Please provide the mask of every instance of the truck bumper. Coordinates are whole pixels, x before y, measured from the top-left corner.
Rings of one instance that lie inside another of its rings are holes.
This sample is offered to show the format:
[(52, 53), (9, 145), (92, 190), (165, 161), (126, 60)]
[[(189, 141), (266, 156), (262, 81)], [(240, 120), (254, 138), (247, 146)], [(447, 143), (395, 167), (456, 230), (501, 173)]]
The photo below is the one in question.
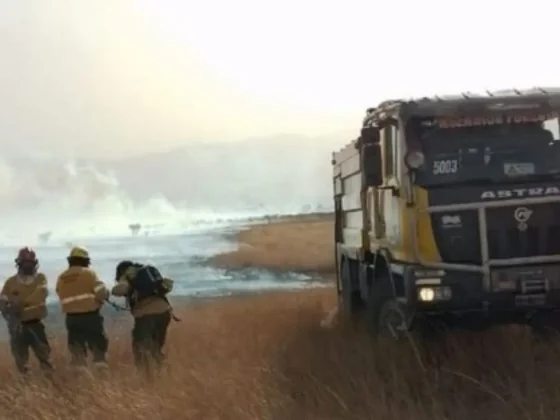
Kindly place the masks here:
[(560, 310), (560, 263), (534, 266), (499, 267), (490, 272), (490, 287), (488, 291), (484, 286), (483, 275), (479, 273), (423, 269), (418, 267), (412, 267), (408, 272), (408, 299), (417, 314), (434, 315), (453, 314), (457, 315), (479, 313), (495, 318), (524, 317), (536, 312)]

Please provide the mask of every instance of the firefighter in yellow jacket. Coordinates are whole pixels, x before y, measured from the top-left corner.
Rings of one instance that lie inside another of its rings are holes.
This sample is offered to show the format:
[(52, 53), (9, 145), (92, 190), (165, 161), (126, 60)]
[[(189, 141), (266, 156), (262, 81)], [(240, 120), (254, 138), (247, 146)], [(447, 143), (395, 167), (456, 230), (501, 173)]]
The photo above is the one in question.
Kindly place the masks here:
[[(148, 369), (152, 360), (159, 367), (165, 359), (162, 350), (166, 340), (167, 330), (172, 316), (172, 309), (166, 296), (173, 289), (173, 281), (160, 275), (158, 270), (151, 266), (146, 266), (130, 261), (122, 261), (116, 267), (116, 279), (117, 283), (112, 290), (113, 295), (126, 298), (134, 319), (134, 324), (132, 334), (132, 340), (133, 352), (136, 366), (140, 369)], [(145, 268), (153, 269), (155, 274), (150, 274)], [(147, 282), (142, 284), (141, 278), (148, 278)]]
[(38, 260), (35, 253), (32, 249), (25, 247), (20, 250), (16, 259), (17, 274), (8, 278), (4, 284), (0, 294), (0, 310), (7, 322), (10, 338), (11, 351), (15, 360), (17, 369), (22, 373), (28, 373), (29, 348), (32, 349), (39, 362), (42, 369), (47, 372), (53, 370), (50, 361), (50, 346), (45, 331), (43, 321), (47, 314), (46, 301), (48, 293), (46, 276), (38, 271)]
[(86, 358), (88, 349), (92, 352), (94, 365), (101, 368), (107, 367), (106, 355), (108, 348), (108, 341), (104, 327), (104, 320), (100, 312), (102, 305), (109, 298), (109, 293), (103, 282), (99, 280), (97, 274), (89, 267), (91, 262), (88, 251), (81, 247), (73, 247), (67, 258), (69, 268), (59, 275), (56, 286), (56, 291), (62, 306), (62, 310), (66, 315), (66, 322), (68, 346), (74, 366), (85, 367), (87, 363)]

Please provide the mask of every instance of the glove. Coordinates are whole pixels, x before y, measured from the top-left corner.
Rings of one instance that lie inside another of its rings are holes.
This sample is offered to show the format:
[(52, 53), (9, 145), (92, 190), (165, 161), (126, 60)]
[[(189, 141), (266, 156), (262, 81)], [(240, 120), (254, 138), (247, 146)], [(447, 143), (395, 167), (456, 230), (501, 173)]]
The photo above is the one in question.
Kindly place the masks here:
[(19, 300), (15, 300), (13, 299), (7, 302), (6, 311), (14, 315), (15, 315), (19, 316), (21, 313), (23, 309), (23, 305)]

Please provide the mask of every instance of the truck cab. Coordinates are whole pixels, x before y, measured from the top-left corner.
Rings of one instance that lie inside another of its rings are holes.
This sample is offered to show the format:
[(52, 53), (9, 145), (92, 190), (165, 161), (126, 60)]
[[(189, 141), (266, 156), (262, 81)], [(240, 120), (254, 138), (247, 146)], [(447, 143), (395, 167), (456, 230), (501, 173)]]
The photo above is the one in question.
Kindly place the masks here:
[(345, 314), (354, 315), (365, 310), (372, 332), (396, 337), (413, 328), (417, 321), (439, 318), (452, 326), (476, 320), (476, 325), (490, 325), (494, 323), (528, 323), (534, 326), (556, 326), (555, 318), (560, 303), (560, 88), (538, 88), (524, 91), (516, 90), (419, 99), (386, 101), (366, 111), (359, 137), (332, 155), (335, 217), (335, 249), (337, 272), (337, 289)]

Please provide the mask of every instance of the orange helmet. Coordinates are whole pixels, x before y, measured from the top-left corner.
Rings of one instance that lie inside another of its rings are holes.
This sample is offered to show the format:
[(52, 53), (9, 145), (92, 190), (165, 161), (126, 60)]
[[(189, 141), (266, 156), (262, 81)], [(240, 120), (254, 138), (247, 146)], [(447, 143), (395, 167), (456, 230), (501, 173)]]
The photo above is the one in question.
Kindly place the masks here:
[(17, 258), (15, 260), (16, 263), (19, 264), (23, 262), (32, 262), (36, 263), (38, 262), (35, 251), (29, 247), (23, 247), (25, 248), (21, 248), (18, 252)]

